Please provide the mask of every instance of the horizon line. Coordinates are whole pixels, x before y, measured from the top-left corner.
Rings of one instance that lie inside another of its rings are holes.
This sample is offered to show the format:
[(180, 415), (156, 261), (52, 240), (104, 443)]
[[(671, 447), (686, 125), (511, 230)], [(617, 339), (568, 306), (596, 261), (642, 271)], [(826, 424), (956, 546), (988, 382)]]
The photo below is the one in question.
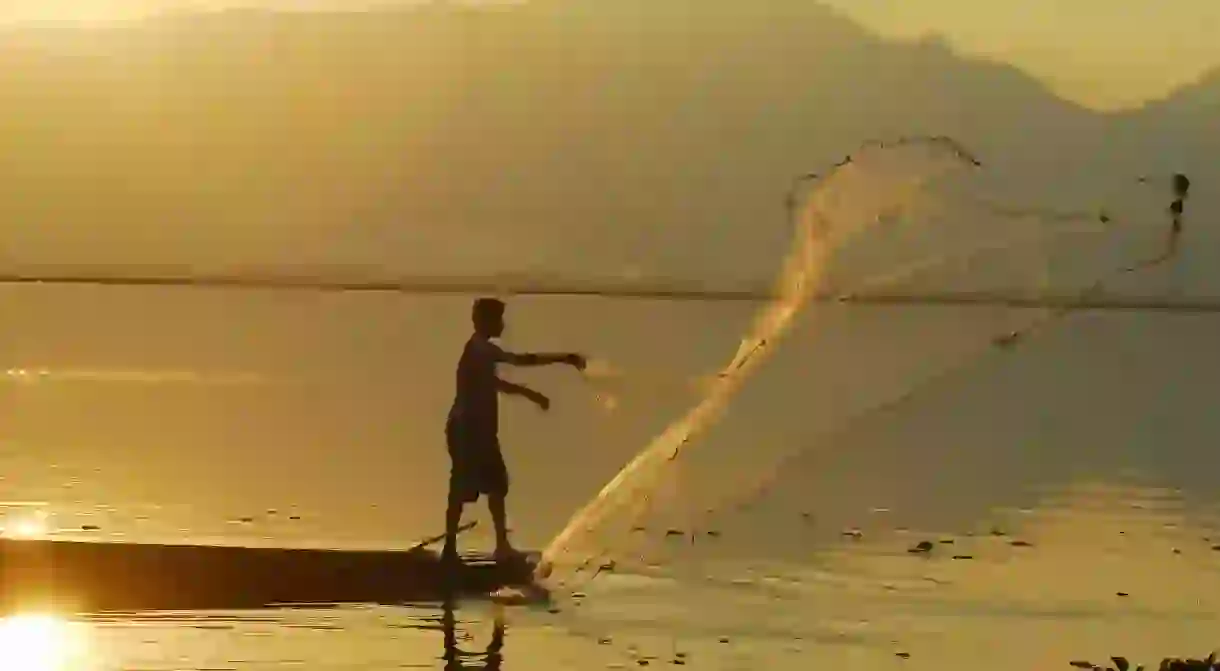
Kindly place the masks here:
[[(305, 276), (197, 275), (100, 275), (66, 274), (47, 275), (0, 273), (0, 286), (90, 286), (106, 288), (170, 288), (242, 291), (290, 291), (324, 293), (361, 293), (466, 296), (484, 294), (503, 296), (710, 302), (766, 302), (780, 297), (774, 289), (753, 286), (712, 288), (691, 282), (598, 282), (499, 280), (488, 278), (424, 277), (394, 280), (330, 280)], [(1220, 314), (1220, 295), (1187, 297), (1124, 295), (1082, 288), (1074, 292), (1063, 291), (1042, 293), (1016, 290), (899, 292), (893, 291), (838, 292), (831, 290), (818, 292), (809, 300), (813, 302), (871, 306), (986, 307), (1096, 311), (1121, 311)]]

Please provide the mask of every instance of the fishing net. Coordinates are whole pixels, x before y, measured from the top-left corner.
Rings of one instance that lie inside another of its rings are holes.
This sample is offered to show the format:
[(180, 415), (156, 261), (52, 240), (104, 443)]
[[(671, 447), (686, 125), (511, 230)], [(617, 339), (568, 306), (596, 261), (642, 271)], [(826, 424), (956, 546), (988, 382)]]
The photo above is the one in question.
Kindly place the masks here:
[[(834, 618), (805, 607), (818, 601), (809, 586), (856, 593), (881, 584), (846, 570), (829, 571), (838, 547), (904, 531), (903, 507), (923, 523), (946, 529), (977, 523), (980, 511), (1004, 499), (999, 487), (980, 482), (956, 487), (958, 499), (927, 493), (936, 473), (965, 469), (961, 477), (978, 477), (987, 451), (967, 447), (1006, 429), (984, 413), (956, 413), (963, 398), (988, 395), (986, 380), (1019, 377), (1020, 359), (1078, 321), (1081, 305), (1115, 299), (1111, 291), (1165, 256), (1169, 180), (1134, 179), (1074, 208), (1019, 206), (998, 171), (949, 138), (910, 138), (867, 145), (828, 170), (797, 181), (792, 192), (793, 239), (771, 299), (762, 304), (736, 352), (726, 352), (726, 365), (698, 381), (703, 394), (687, 412), (670, 423), (580, 510), (546, 548), (537, 575), (560, 597), (571, 626), (596, 635), (613, 629), (617, 643), (634, 651), (680, 634), (727, 646), (730, 623), (748, 623), (755, 642), (770, 635), (786, 642), (768, 654), (812, 640), (850, 640), (859, 614)], [(647, 623), (659, 617), (668, 622), (664, 635)], [(603, 363), (591, 377), (607, 376), (613, 367)], [(885, 534), (868, 525), (884, 518)], [(613, 627), (595, 625), (610, 616)]]

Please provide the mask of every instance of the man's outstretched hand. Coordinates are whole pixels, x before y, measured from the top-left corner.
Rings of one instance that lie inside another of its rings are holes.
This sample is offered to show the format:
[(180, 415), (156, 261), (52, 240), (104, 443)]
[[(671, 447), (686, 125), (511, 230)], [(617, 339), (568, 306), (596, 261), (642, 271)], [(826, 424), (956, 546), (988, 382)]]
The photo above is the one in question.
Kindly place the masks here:
[(570, 365), (580, 371), (584, 371), (587, 364), (587, 359), (583, 355), (572, 353), (565, 356), (564, 363)]
[(541, 410), (545, 411), (549, 410), (550, 404), (550, 399), (542, 393), (533, 390), (529, 390), (527, 398), (538, 406)]

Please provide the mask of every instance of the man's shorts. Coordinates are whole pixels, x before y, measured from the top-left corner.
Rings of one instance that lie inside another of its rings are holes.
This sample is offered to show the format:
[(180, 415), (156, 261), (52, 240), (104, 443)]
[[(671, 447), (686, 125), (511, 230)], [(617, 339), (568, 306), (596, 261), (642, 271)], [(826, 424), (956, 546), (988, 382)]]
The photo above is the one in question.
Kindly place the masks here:
[(475, 502), (481, 496), (506, 496), (509, 488), (509, 480), (505, 463), (503, 459), (496, 431), (451, 420), (446, 423), (446, 438), (451, 461), (450, 484), (450, 499), (463, 503)]

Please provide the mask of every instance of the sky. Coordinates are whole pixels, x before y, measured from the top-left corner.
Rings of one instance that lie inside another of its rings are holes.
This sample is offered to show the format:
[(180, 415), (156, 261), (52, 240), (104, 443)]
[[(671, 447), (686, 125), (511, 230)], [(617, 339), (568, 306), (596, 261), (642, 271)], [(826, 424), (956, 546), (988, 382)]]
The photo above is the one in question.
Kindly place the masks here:
[[(1107, 0), (1036, 0), (972, 2), (961, 0), (822, 0), (874, 30), (889, 36), (910, 37), (939, 32), (963, 52), (1011, 63), (1042, 80), (1063, 97), (1097, 109), (1126, 109), (1165, 96), (1220, 64), (1220, 43), (1213, 36), (1220, 33), (1220, 4), (1214, 0), (1124, 0), (1117, 4)], [(55, 20), (104, 21), (150, 13), (244, 6), (257, 6), (299, 10), (349, 8), (391, 3), (397, 0), (0, 0), (0, 22)]]

